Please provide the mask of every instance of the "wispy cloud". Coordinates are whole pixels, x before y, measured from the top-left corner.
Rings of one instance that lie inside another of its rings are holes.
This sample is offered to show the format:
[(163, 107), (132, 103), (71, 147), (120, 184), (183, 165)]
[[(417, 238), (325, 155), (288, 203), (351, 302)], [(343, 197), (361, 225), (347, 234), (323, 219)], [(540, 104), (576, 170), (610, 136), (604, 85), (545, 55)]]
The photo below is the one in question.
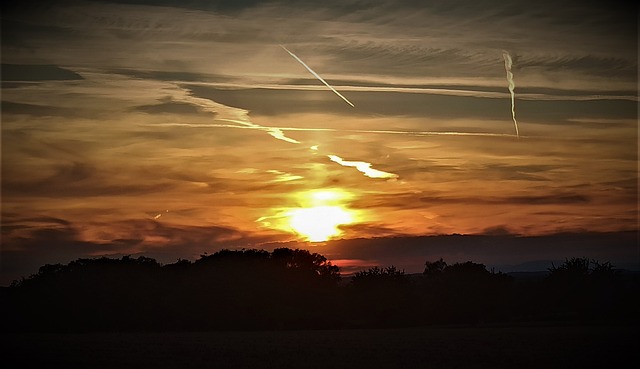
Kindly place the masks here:
[(233, 123), (253, 129), (263, 130), (276, 139), (299, 145), (300, 142), (285, 135), (281, 130), (277, 128), (261, 126), (250, 121), (248, 111), (243, 109), (223, 105), (209, 99), (192, 96), (189, 92), (176, 86), (171, 98), (176, 101), (193, 105), (198, 107), (202, 110), (214, 114), (217, 120)]

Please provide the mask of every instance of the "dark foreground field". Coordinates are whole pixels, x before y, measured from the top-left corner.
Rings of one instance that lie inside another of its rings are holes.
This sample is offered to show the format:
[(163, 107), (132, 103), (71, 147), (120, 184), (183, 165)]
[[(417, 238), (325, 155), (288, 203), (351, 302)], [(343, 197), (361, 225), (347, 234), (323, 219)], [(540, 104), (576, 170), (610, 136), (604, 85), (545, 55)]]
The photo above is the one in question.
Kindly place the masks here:
[(457, 327), (413, 329), (237, 332), (157, 333), (23, 334), (2, 335), (2, 362), (6, 368), (190, 368), (486, 368), (631, 368), (640, 363), (638, 351), (640, 340), (637, 327), (609, 326), (530, 326), (526, 327)]

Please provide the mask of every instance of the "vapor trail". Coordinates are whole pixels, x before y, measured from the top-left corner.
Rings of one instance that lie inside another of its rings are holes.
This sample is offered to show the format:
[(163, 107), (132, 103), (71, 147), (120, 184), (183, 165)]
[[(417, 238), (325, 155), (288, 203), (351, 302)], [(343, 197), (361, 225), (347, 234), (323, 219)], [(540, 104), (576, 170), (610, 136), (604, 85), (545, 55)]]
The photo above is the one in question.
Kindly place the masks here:
[(367, 162), (355, 161), (348, 161), (344, 160), (340, 157), (335, 155), (328, 155), (328, 158), (332, 161), (346, 167), (355, 167), (358, 171), (362, 172), (366, 176), (372, 178), (379, 178), (394, 179), (399, 178), (397, 174), (386, 172), (372, 168), (371, 169), (372, 164)]
[(286, 48), (285, 46), (281, 45), (279, 46), (283, 48), (283, 49), (299, 62), (311, 73), (319, 80), (323, 83), (336, 94), (341, 98), (348, 104), (354, 108), (354, 104), (350, 102), (350, 101), (331, 86), (320, 76), (315, 72), (299, 58), (293, 53)]
[(275, 127), (271, 127), (263, 126), (249, 122), (233, 119), (229, 119), (219, 118), (217, 120), (230, 122), (239, 124), (246, 127), (265, 131), (270, 135), (275, 138), (287, 142), (296, 144), (300, 144), (300, 141), (287, 137), (281, 129)]
[(515, 84), (513, 78), (513, 74), (511, 70), (513, 62), (511, 57), (507, 50), (503, 50), (503, 56), (505, 63), (505, 69), (509, 87), (508, 86), (511, 96), (511, 110), (517, 138), (519, 138), (519, 134), (517, 122), (515, 114), (515, 96), (514, 92)]
[[(345, 132), (358, 133), (403, 135), (414, 136), (466, 136), (489, 137), (513, 137), (513, 134), (501, 133), (477, 132), (434, 131), (413, 131), (391, 130), (366, 130), (350, 129), (322, 128), (308, 127), (304, 128), (300, 127), (265, 127), (257, 125), (251, 125), (235, 120), (219, 118), (215, 120), (223, 121), (236, 122), (244, 125), (218, 124), (203, 124), (181, 123), (163, 123), (151, 124), (147, 126), (179, 127), (202, 128), (223, 128), (246, 129), (253, 129), (265, 131), (268, 129), (272, 130), (276, 130), (283, 133), (289, 131), (327, 132)], [(293, 143), (302, 143), (298, 141), (288, 138), (284, 140)], [(310, 149), (314, 150), (315, 145)]]

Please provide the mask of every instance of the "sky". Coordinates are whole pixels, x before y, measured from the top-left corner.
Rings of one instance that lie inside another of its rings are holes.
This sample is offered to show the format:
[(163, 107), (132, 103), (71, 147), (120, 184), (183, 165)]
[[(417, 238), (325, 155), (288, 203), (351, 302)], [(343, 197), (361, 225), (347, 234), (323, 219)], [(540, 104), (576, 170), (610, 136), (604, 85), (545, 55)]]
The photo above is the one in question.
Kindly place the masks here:
[[(595, 242), (598, 256), (638, 265), (638, 41), (637, 6), (595, 1), (432, 1), (177, 1), (75, 1), (43, 4), (34, 1), (2, 2), (2, 239), (0, 285), (35, 272), (44, 263), (66, 263), (78, 257), (146, 255), (164, 262), (189, 259), (224, 248), (304, 247), (326, 254), (344, 268), (393, 262), (419, 267), (434, 250), (417, 241), (455, 234), (492, 237), (513, 242), (501, 264), (593, 254), (573, 246), (570, 256), (559, 241), (553, 252), (536, 255), (535, 239), (544, 244), (559, 234), (574, 234), (586, 243)], [(344, 244), (365, 239), (377, 244), (352, 254)], [(459, 256), (498, 262), (469, 245)], [(402, 240), (411, 240), (422, 253), (398, 248)], [(609, 234), (613, 238), (586, 237), (592, 233)]]

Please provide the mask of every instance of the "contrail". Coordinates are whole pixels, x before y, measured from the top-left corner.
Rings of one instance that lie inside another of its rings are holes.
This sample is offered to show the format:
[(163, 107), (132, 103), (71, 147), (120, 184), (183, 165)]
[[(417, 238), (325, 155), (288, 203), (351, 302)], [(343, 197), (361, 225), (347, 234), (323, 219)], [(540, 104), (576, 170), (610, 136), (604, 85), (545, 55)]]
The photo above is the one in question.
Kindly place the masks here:
[(517, 138), (519, 138), (519, 134), (517, 122), (515, 114), (515, 99), (514, 101), (515, 96), (514, 92), (515, 84), (513, 78), (513, 74), (511, 70), (513, 62), (509, 53), (505, 50), (503, 50), (503, 56), (505, 63), (505, 67), (507, 78), (509, 85), (509, 89), (511, 96), (511, 110)]
[[(181, 127), (200, 128), (224, 128), (247, 129), (253, 129), (265, 131), (268, 129), (275, 130), (279, 132), (296, 131), (321, 132), (346, 132), (359, 133), (403, 135), (414, 136), (467, 136), (490, 137), (513, 137), (513, 134), (503, 133), (475, 132), (436, 131), (413, 131), (391, 130), (368, 130), (348, 129), (303, 127), (266, 127), (229, 119), (223, 119), (219, 118), (215, 120), (223, 121), (236, 122), (243, 125), (219, 124), (168, 123), (144, 124), (147, 126)], [(298, 141), (288, 138), (284, 140), (293, 143), (302, 143)], [(312, 150), (317, 150), (317, 145), (310, 148)]]
[(286, 48), (285, 46), (281, 45), (280, 46), (294, 58), (299, 62), (311, 73), (319, 80), (323, 83), (336, 94), (341, 98), (348, 104), (354, 108), (354, 104), (350, 102), (350, 101), (331, 86), (320, 76), (315, 72), (299, 58), (293, 53)]
[(263, 126), (249, 122), (234, 119), (230, 119), (218, 118), (217, 120), (230, 122), (239, 124), (249, 128), (257, 129), (265, 131), (270, 135), (275, 138), (281, 140), (291, 143), (300, 144), (301, 142), (286, 136), (282, 130), (278, 128), (273, 127), (269, 127)]
[[(501, 92), (457, 89), (413, 87), (400, 87), (369, 85), (363, 86), (341, 85), (337, 87), (342, 91), (371, 92), (386, 92), (435, 95), (473, 97), (502, 99), (506, 93)], [(567, 101), (615, 100), (625, 100), (639, 102), (640, 98), (634, 95), (595, 94), (575, 95), (568, 95), (560, 90), (555, 93), (519, 93), (519, 100)], [(195, 81), (188, 84), (192, 85), (218, 87), (226, 88), (247, 89), (286, 90), (316, 91), (326, 87), (317, 85), (304, 85), (256, 83), (218, 82), (199, 82)]]
[(372, 163), (357, 161), (348, 161), (344, 160), (340, 157), (335, 155), (327, 155), (330, 160), (335, 162), (343, 166), (348, 167), (355, 167), (358, 171), (362, 172), (366, 176), (372, 178), (379, 178), (394, 179), (399, 178), (397, 174), (386, 172), (371, 168)]

